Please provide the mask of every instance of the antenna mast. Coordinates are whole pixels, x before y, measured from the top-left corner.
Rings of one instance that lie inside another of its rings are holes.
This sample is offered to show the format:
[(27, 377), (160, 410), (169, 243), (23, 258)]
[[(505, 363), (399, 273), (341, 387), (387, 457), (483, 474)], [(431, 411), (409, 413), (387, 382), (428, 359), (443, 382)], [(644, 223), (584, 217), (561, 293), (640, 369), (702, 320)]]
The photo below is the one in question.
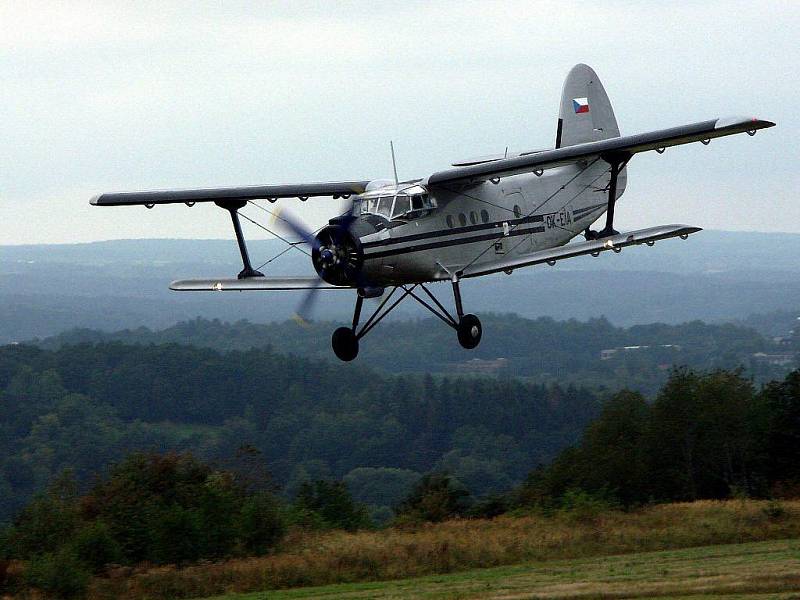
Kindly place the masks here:
[(399, 185), (399, 181), (398, 178), (396, 165), (395, 154), (393, 144), (393, 143), (390, 139), (390, 147), (393, 167), (395, 183), (397, 185)]

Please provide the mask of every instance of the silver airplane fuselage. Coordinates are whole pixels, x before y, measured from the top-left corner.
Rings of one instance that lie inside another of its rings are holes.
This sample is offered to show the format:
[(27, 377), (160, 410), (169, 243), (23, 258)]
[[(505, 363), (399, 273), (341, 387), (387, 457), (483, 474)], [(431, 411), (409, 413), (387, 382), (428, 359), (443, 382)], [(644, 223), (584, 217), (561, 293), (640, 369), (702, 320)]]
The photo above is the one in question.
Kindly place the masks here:
[[(564, 245), (591, 226), (606, 210), (610, 173), (606, 162), (597, 161), (589, 164), (578, 164), (544, 171), (541, 175), (523, 174), (505, 178), (496, 183), (489, 180), (459, 189), (426, 186), (420, 182), (380, 185), (354, 198), (354, 214), (358, 219), (351, 230), (358, 236), (363, 256), (362, 274), (371, 284), (385, 286), (450, 279), (453, 272), (468, 266), (488, 266), (510, 258)], [(425, 197), (425, 207), (405, 212), (407, 196), (413, 203), (416, 196)], [(617, 199), (624, 192), (626, 170), (622, 170), (618, 180)]]

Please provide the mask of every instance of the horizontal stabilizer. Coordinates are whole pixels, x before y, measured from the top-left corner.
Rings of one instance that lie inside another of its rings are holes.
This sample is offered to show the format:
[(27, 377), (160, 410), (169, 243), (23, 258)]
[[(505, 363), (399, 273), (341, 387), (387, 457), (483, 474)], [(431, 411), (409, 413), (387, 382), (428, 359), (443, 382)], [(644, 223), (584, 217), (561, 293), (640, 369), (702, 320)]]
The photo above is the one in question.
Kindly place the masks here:
[(434, 173), (426, 180), (427, 185), (472, 184), (486, 180), (559, 167), (616, 154), (633, 154), (655, 150), (661, 152), (668, 147), (700, 141), (706, 143), (711, 139), (745, 132), (754, 134), (757, 130), (774, 126), (773, 122), (746, 117), (733, 117), (707, 121), (639, 134), (576, 144), (551, 150), (525, 152), (515, 157), (474, 163), (469, 166), (462, 166)]
[(554, 264), (558, 261), (579, 256), (597, 254), (608, 250), (619, 251), (624, 247), (643, 244), (651, 245), (657, 241), (677, 237), (685, 238), (689, 235), (702, 230), (701, 228), (677, 224), (654, 227), (616, 235), (596, 240), (568, 244), (557, 248), (545, 250), (485, 266), (466, 267), (459, 275), (464, 278), (485, 275), (543, 263)]
[(331, 285), (316, 277), (250, 277), (242, 279), (212, 279), (180, 280), (170, 283), (170, 289), (176, 291), (280, 291), (316, 289), (321, 290), (347, 290), (353, 288)]

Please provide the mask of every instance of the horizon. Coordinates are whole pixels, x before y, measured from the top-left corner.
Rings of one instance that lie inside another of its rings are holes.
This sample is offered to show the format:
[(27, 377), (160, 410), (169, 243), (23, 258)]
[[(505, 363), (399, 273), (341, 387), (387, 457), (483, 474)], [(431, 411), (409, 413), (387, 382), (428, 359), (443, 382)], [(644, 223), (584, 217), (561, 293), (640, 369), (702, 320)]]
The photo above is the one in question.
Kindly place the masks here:
[[(187, 242), (235, 242), (232, 232), (230, 237), (212, 237), (208, 238), (202, 237), (152, 237), (130, 238), (114, 238), (84, 241), (65, 242), (7, 243), (0, 243), (0, 247), (51, 246), (72, 246), (124, 242), (166, 241)], [(738, 230), (705, 228), (697, 234), (710, 233), (753, 235), (774, 235), (779, 236), (783, 235), (800, 237), (800, 231), (784, 231)], [(247, 243), (269, 242), (282, 243), (279, 238), (266, 238), (248, 239)]]

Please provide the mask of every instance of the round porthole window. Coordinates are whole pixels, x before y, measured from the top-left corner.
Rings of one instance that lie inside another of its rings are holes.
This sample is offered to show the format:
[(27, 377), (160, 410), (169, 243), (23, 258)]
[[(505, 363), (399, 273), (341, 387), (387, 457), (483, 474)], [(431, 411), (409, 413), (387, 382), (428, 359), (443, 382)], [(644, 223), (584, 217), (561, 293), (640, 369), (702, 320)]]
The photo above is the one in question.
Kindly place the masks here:
[(471, 211), (470, 214), (470, 221), (473, 225), (477, 224), (478, 220), (478, 219), (477, 215), (475, 211)]
[(514, 205), (513, 210), (514, 214), (517, 219), (521, 218), (522, 214), (522, 211), (519, 205)]
[(481, 211), (481, 219), (483, 223), (488, 223), (489, 221), (489, 215), (488, 213), (485, 209)]
[(461, 213), (460, 213), (458, 217), (460, 222), (461, 226), (465, 226), (467, 222), (467, 220), (465, 214)]
[(446, 220), (447, 225), (449, 228), (453, 228), (454, 226), (454, 220), (452, 215), (447, 215)]

